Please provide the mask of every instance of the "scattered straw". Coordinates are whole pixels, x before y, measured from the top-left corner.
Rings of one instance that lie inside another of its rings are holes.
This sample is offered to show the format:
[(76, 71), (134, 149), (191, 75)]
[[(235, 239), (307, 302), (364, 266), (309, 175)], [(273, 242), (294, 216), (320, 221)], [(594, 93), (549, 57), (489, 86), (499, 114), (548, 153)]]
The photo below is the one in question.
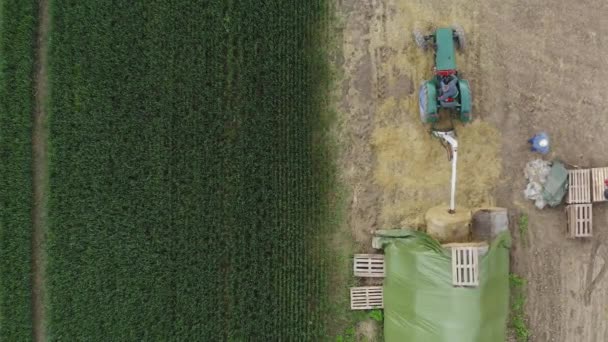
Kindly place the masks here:
[[(383, 189), (381, 211), (382, 227), (404, 226), (409, 227), (420, 227), (424, 225), (424, 214), (429, 208), (449, 201), (450, 178), (451, 166), (447, 159), (447, 153), (438, 140), (430, 136), (427, 126), (422, 125), (418, 116), (417, 96), (416, 92), (399, 98), (389, 97), (380, 101), (375, 117), (375, 127), (372, 140), (377, 159), (374, 171), (375, 182)], [(387, 72), (389, 84), (394, 84), (400, 74), (408, 75), (417, 87), (422, 81), (431, 77), (432, 53), (417, 49), (412, 38), (413, 27), (429, 28), (432, 24), (436, 26), (458, 23), (468, 32), (473, 26), (470, 16), (457, 12), (443, 13), (433, 6), (433, 2), (419, 2), (408, 0), (396, 0), (397, 21), (388, 20), (386, 42), (396, 53), (381, 64), (381, 69), (386, 71), (395, 70), (400, 72)], [(498, 156), (499, 142), (499, 132), (487, 123), (477, 120), (466, 126), (456, 124), (460, 147), (459, 152), (457, 188), (457, 203), (462, 206), (475, 207), (494, 204), (491, 193), (499, 177), (501, 164)], [(466, 73), (468, 65), (467, 54), (457, 56), (459, 68)], [(469, 37), (469, 47), (474, 41), (473, 37)], [(426, 22), (419, 22), (418, 18), (425, 18)]]

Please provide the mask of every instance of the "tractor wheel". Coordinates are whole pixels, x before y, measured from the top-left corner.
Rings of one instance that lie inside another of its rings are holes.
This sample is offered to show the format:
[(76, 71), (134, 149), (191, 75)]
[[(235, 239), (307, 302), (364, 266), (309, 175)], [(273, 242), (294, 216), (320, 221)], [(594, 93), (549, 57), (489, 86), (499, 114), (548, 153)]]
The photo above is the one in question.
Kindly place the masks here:
[(436, 104), (432, 101), (435, 101), (436, 94), (433, 92), (434, 88), (428, 86), (429, 82), (425, 82), (420, 86), (419, 93), (419, 110), (421, 122), (425, 124), (436, 122), (437, 120), (437, 111)]
[(460, 92), (460, 121), (464, 123), (471, 122), (473, 118), (471, 113), (472, 105), (472, 93), (468, 81), (462, 79), (458, 81)]
[(470, 123), (473, 119), (472, 113), (470, 112), (466, 112), (468, 113), (461, 113), (459, 118), (462, 123)]
[(452, 26), (453, 31), (454, 29), (458, 49), (462, 51), (465, 50), (466, 46), (466, 41), (464, 29), (460, 25), (456, 24)]
[(426, 40), (424, 35), (421, 30), (420, 30), (416, 28), (416, 29), (413, 30), (413, 35), (417, 46), (422, 49), (425, 50), (428, 48), (428, 43)]

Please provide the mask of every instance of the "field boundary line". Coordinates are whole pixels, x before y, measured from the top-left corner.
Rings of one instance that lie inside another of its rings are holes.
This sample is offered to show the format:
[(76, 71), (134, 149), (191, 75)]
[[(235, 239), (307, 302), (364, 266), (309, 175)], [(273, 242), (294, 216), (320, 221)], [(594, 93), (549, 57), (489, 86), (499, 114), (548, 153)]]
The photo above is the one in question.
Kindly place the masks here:
[(50, 27), (49, 4), (48, 0), (38, 0), (38, 19), (36, 33), (36, 42), (34, 84), (35, 88), (34, 97), (35, 107), (33, 115), (32, 146), (32, 179), (33, 195), (32, 218), (32, 308), (33, 340), (37, 342), (46, 342), (45, 309), (45, 288), (44, 284), (45, 264), (45, 254), (44, 247), (46, 227), (47, 209), (48, 152), (47, 145), (48, 133), (46, 123), (46, 110), (45, 106), (48, 93), (47, 57), (48, 53), (48, 32)]

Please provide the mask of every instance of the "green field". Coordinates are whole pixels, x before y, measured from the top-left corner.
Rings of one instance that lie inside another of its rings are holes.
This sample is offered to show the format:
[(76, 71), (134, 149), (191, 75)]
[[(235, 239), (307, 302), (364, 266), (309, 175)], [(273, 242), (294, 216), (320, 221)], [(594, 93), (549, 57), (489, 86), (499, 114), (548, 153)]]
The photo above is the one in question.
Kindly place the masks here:
[(30, 268), (32, 199), (31, 172), (32, 148), (31, 141), (32, 115), (34, 108), (32, 75), (33, 71), (35, 29), (36, 25), (35, 15), (36, 7), (34, 2), (0, 1), (0, 196), (0, 341), (22, 341), (32, 339)]
[(321, 241), (327, 231), (325, 202), (332, 189), (332, 172), (327, 161), (321, 119), (325, 106), (328, 73), (323, 50), (323, 30), (327, 17), (325, 1), (274, 0), (270, 1), (195, 1), (187, 0), (85, 1), (52, 1), (52, 25), (49, 61), (50, 75), (50, 175), (47, 285), (48, 297), (48, 331), (50, 340), (148, 340), (152, 341), (289, 340), (323, 340), (328, 264), (325, 255), (331, 253)]

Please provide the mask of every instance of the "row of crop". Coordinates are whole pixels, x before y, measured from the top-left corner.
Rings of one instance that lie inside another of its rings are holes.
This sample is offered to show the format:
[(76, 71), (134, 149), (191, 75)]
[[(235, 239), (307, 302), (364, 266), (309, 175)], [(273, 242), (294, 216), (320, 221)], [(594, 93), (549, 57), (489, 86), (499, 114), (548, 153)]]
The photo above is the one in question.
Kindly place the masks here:
[(67, 0), (53, 3), (53, 29), (51, 33), (51, 183), (48, 281), (49, 293), (49, 330), (51, 339), (74, 339), (221, 340), (321, 339), (323, 328), (320, 310), (325, 280), (317, 262), (319, 246), (311, 243), (318, 232), (320, 216), (317, 206), (326, 188), (318, 174), (312, 137), (320, 107), (315, 93), (325, 71), (315, 44), (319, 43), (312, 27), (319, 27), (324, 2), (276, 1), (223, 1), (203, 2), (181, 1), (84, 2)]
[(31, 245), (32, 185), (31, 174), (32, 148), (31, 141), (32, 117), (34, 110), (33, 90), (34, 48), (36, 22), (35, 18), (36, 8), (34, 1), (0, 1), (0, 235), (0, 341), (26, 341), (32, 339), (31, 280)]
[[(261, 299), (247, 295), (260, 286), (269, 286), (271, 290), (264, 292), (277, 314), (257, 309), (266, 317), (260, 317), (251, 324), (259, 324), (283, 337), (290, 336), (317, 336), (323, 325), (318, 318), (318, 306), (317, 299), (322, 297), (320, 278), (315, 276), (309, 255), (314, 251), (305, 244), (317, 226), (314, 221), (314, 198), (318, 190), (311, 171), (311, 123), (306, 120), (314, 120), (317, 113), (309, 112), (310, 92), (306, 88), (307, 76), (313, 70), (306, 70), (307, 56), (301, 53), (304, 39), (302, 26), (314, 26), (313, 22), (298, 22), (303, 19), (297, 15), (298, 6), (274, 6), (272, 16), (278, 20), (267, 20), (263, 23), (255, 19), (264, 14), (253, 10), (241, 20), (255, 22), (252, 26), (259, 25), (266, 39), (247, 39), (244, 44), (252, 44), (246, 50), (255, 52), (246, 59), (244, 68), (249, 86), (243, 89), (252, 100), (254, 109), (242, 116), (244, 156), (241, 162), (245, 169), (253, 171), (244, 175), (244, 182), (251, 190), (243, 201), (245, 232), (253, 232), (248, 238), (241, 240), (243, 249), (256, 243), (251, 258), (259, 262), (259, 269), (253, 268), (249, 274), (238, 273), (244, 277), (254, 277), (260, 282), (251, 284), (250, 288), (237, 294), (241, 295), (243, 315), (249, 310), (255, 310)], [(246, 327), (243, 332), (260, 332)], [(289, 16), (293, 20), (280, 20)], [(260, 334), (259, 338), (269, 337)], [(262, 8), (258, 11), (271, 10)]]

